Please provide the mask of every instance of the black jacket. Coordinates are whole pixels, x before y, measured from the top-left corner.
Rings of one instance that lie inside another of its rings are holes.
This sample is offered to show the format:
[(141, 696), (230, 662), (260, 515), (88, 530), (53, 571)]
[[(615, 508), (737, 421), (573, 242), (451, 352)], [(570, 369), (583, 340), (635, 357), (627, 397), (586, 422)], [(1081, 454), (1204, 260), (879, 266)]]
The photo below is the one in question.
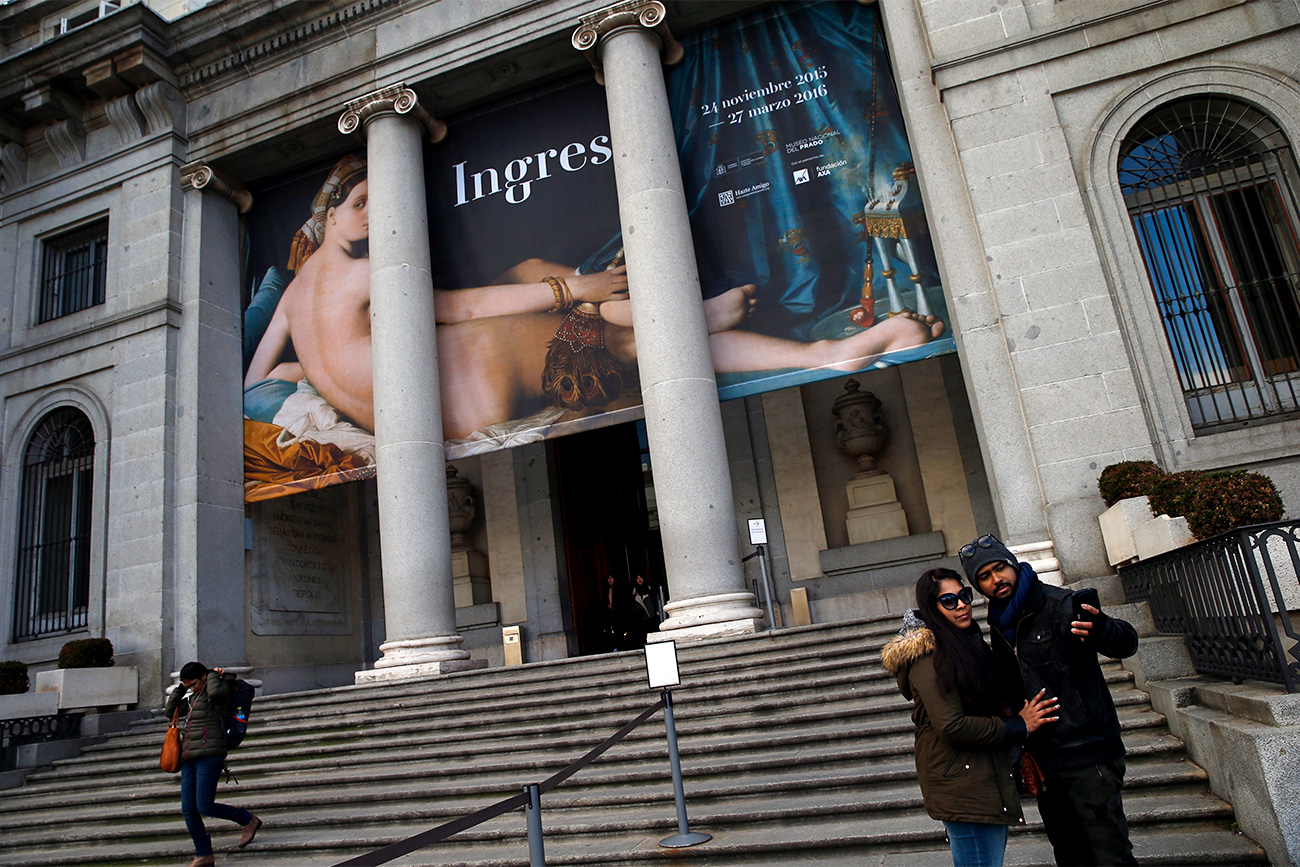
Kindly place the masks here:
[(1060, 721), (1043, 726), (1030, 736), (1027, 746), (1045, 770), (1071, 770), (1123, 757), (1125, 752), (1116, 710), (1096, 655), (1119, 659), (1134, 655), (1139, 644), (1136, 630), (1125, 621), (1103, 614), (1097, 615), (1086, 642), (1070, 631), (1074, 618), (1071, 590), (1035, 582), (1029, 591), (1015, 632), (1017, 645), (1013, 648), (990, 618), (991, 643), (1000, 672), (1014, 679), (1017, 670), (1028, 698), (1044, 688), (1060, 701)]

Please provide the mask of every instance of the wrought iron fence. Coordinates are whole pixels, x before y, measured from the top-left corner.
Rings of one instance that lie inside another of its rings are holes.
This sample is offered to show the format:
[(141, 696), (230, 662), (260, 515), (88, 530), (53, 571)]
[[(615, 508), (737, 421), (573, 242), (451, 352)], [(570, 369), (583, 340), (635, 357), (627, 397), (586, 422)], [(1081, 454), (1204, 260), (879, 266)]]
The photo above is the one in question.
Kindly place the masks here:
[(1300, 607), (1300, 521), (1285, 521), (1242, 528), (1119, 568), (1128, 602), (1148, 602), (1158, 631), (1184, 634), (1194, 665), (1199, 673), (1228, 677), (1238, 682), (1248, 679), (1284, 684), (1290, 693), (1300, 688), (1300, 637), (1288, 609)]
[(0, 720), (0, 770), (10, 770), (14, 767), (17, 747), (22, 745), (48, 742), (79, 737), (82, 714), (75, 713)]

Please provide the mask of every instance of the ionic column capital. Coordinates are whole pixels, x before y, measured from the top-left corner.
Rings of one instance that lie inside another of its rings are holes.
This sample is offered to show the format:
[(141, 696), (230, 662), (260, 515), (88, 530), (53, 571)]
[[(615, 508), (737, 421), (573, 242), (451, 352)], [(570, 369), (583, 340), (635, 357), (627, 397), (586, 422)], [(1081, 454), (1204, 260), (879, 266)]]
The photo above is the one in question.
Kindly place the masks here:
[(397, 84), (376, 91), (347, 103), (337, 125), (341, 133), (348, 134), (359, 134), (364, 138), (364, 126), (371, 118), (385, 114), (408, 116), (417, 121), (426, 129), (430, 143), (437, 143), (447, 136), (447, 127), (445, 123), (437, 119), (419, 103), (418, 95), (404, 84)]
[(666, 22), (666, 8), (662, 0), (624, 0), (582, 18), (571, 39), (574, 48), (584, 53), (594, 69), (598, 83), (604, 84), (603, 68), (598, 52), (599, 45), (605, 39), (616, 32), (636, 28), (652, 31), (660, 39), (662, 61), (667, 65), (673, 65), (681, 61), (685, 51), (673, 36)]
[(236, 204), (239, 213), (247, 213), (253, 202), (253, 197), (239, 182), (218, 171), (202, 161), (192, 161), (182, 166), (182, 189), (204, 190), (208, 188), (225, 196)]

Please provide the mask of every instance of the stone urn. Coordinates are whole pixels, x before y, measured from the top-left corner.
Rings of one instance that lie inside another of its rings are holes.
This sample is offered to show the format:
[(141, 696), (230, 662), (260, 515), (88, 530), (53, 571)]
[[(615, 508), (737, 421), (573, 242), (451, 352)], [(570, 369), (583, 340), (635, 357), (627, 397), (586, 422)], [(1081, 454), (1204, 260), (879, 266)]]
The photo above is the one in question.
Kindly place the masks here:
[(835, 426), (837, 445), (844, 453), (857, 460), (859, 469), (857, 478), (877, 475), (882, 472), (874, 467), (874, 457), (886, 444), (889, 432), (880, 410), (881, 402), (870, 392), (860, 391), (860, 382), (850, 378), (845, 384), (845, 393), (835, 400), (831, 412), (837, 419)]
[(448, 464), (446, 468), (446, 480), (452, 551), (470, 550), (467, 533), (477, 515), (474, 499), (476, 488), (469, 480), (460, 477), (455, 466)]

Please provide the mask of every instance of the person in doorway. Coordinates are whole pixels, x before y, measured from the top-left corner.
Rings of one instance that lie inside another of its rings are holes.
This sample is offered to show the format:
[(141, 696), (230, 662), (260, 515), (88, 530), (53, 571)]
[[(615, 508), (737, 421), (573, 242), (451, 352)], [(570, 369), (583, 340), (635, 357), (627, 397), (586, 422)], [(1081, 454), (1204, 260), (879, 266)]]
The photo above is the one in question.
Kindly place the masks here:
[(186, 826), (193, 840), (196, 853), (190, 867), (204, 867), (215, 864), (212, 843), (203, 821), (203, 816), (229, 820), (241, 826), (242, 833), (237, 846), (242, 849), (252, 843), (263, 821), (246, 809), (215, 802), (216, 791), (227, 753), (223, 709), (227, 707), (232, 693), (232, 677), (228, 678), (221, 668), (210, 669), (198, 662), (188, 662), (180, 670), (180, 686), (174, 689), (165, 706), (165, 714), (169, 721), (179, 709), (183, 718), (182, 724), (181, 807)]
[(628, 634), (634, 639), (636, 647), (644, 646), (649, 632), (657, 630), (659, 623), (655, 594), (643, 575), (637, 574), (634, 579), (631, 600), (631, 627)]
[[(1024, 743), (1028, 734), (1056, 721), (1057, 702), (1042, 691), (1031, 701), (1021, 703), (995, 676), (992, 654), (972, 613), (972, 591), (952, 569), (931, 569), (918, 578), (915, 589), (917, 608), (906, 613), (902, 630), (882, 650), (882, 664), (896, 678), (901, 694), (914, 702), (912, 717), (915, 724), (915, 763), (927, 813), (945, 824), (955, 867), (1002, 867), (1009, 826), (1024, 822), (1012, 772), (1012, 749)], [(1008, 700), (1020, 705), (1018, 714), (1008, 713)]]
[(1125, 749), (1115, 706), (1098, 661), (1098, 653), (1117, 660), (1134, 655), (1138, 645), (1138, 634), (1128, 622), (1106, 615), (1096, 606), (1084, 603), (1076, 613), (1071, 591), (1042, 583), (1030, 565), (1020, 562), (996, 536), (984, 535), (958, 550), (967, 577), (989, 600), (988, 624), (999, 672), (1014, 683), (1021, 684), (1027, 694), (1043, 689), (1060, 700), (1060, 723), (1032, 734), (1027, 744), (1045, 774), (1044, 788), (1038, 797), (1039, 808), (1058, 865), (1136, 865), (1120, 794), (1125, 770)]
[(607, 576), (603, 594), (603, 618), (602, 631), (609, 651), (616, 651), (627, 649), (628, 630), (627, 601), (624, 590), (620, 588), (614, 575)]

